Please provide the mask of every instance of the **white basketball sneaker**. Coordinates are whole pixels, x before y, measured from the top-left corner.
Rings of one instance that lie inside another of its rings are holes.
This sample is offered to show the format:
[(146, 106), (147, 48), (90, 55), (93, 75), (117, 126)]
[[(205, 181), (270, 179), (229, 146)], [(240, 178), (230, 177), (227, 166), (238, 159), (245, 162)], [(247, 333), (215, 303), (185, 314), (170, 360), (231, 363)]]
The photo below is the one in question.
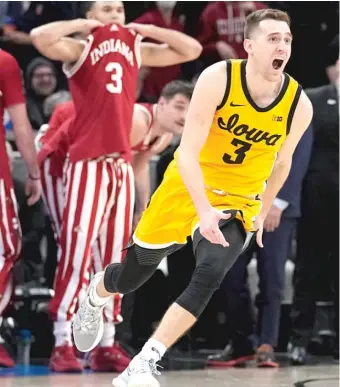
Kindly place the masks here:
[(90, 301), (90, 297), (95, 288), (104, 274), (104, 272), (98, 272), (93, 278), (90, 283), (86, 296), (82, 302), (75, 316), (72, 328), (75, 345), (79, 351), (86, 352), (90, 351), (98, 345), (102, 337), (104, 328), (103, 315), (103, 309), (105, 305), (99, 306), (94, 306)]
[(125, 371), (112, 381), (113, 387), (160, 387), (160, 384), (154, 376), (159, 376), (161, 372), (157, 371), (157, 366), (156, 362), (152, 359), (147, 360), (147, 359), (142, 358), (140, 354), (139, 354), (133, 358), (128, 367)]

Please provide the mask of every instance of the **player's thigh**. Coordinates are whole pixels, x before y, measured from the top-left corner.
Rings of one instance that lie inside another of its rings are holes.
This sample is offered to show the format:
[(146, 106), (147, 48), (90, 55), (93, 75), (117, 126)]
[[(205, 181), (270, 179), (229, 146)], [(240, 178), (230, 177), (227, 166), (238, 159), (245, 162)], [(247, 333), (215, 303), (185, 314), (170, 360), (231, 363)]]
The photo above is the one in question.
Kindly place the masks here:
[(144, 247), (157, 248), (163, 248), (175, 244), (184, 245), (191, 233), (191, 225), (196, 213), (196, 211), (187, 190), (169, 183), (163, 183), (157, 190), (153, 196), (149, 205), (144, 212), (140, 221), (138, 224), (133, 237), (135, 242)]
[(110, 177), (111, 181), (110, 188), (111, 186), (110, 199), (101, 224), (99, 236), (95, 243), (96, 250), (100, 252), (103, 268), (112, 263), (120, 263), (123, 259), (125, 255), (124, 249), (127, 245), (131, 237), (132, 221), (135, 196), (134, 193), (134, 180), (133, 171), (131, 165), (125, 162), (119, 160), (111, 165), (112, 168)]
[(100, 227), (105, 211), (109, 197), (107, 188), (109, 184), (108, 171), (105, 164), (101, 162), (91, 161), (83, 162), (70, 163), (67, 172), (67, 182), (65, 200), (65, 205), (63, 213), (61, 236), (61, 244), (66, 248), (67, 241), (70, 240), (77, 244), (76, 250), (90, 249), (94, 241), (98, 236)]
[(223, 235), (230, 245), (227, 247), (217, 244), (213, 244), (203, 237), (201, 235), (197, 229), (195, 233), (193, 241), (196, 260), (196, 268), (193, 276), (200, 274), (205, 276), (205, 281), (210, 281), (214, 286), (218, 287), (241, 253), (243, 249), (246, 237), (246, 234), (242, 224), (238, 219), (234, 218), (224, 224), (221, 228)]

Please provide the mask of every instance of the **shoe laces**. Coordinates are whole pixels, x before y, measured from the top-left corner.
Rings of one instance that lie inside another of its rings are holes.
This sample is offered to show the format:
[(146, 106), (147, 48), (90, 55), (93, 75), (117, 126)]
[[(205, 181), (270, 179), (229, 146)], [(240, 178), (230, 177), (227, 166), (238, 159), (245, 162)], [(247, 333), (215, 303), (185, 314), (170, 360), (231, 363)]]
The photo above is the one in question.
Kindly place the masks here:
[(148, 361), (149, 365), (149, 367), (153, 375), (159, 376), (161, 375), (161, 371), (160, 373), (157, 368), (163, 369), (162, 368), (162, 367), (155, 362), (156, 361), (152, 359)]
[(96, 329), (97, 322), (99, 315), (101, 312), (101, 308), (88, 306), (90, 305), (83, 304), (81, 308), (80, 314), (81, 316), (80, 321), (80, 325), (79, 329), (85, 333), (86, 334), (87, 332), (89, 335), (92, 331)]
[(135, 373), (137, 370), (137, 373), (143, 373), (147, 374), (151, 373), (153, 375), (159, 376), (162, 374), (158, 371), (157, 367), (158, 368), (162, 369), (162, 367), (158, 365), (154, 359), (150, 359), (148, 360), (143, 358), (139, 358), (139, 362), (138, 367), (139, 368), (135, 369)]

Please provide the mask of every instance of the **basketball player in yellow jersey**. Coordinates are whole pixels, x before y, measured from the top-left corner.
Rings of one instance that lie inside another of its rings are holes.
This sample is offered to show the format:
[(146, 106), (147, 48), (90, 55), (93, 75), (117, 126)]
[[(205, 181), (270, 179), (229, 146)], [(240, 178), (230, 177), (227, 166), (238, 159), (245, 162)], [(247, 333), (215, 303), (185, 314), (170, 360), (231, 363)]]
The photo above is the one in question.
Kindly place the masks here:
[(227, 272), (247, 245), (250, 236), (257, 230), (256, 241), (262, 247), (263, 222), (278, 192), (288, 175), (294, 150), (312, 118), (312, 105), (298, 83), (283, 71), (290, 56), (292, 39), (289, 16), (282, 11), (267, 9), (252, 13), (246, 20), (244, 46), (248, 54), (248, 61), (235, 60), (217, 63), (206, 69), (199, 78), (190, 105), (180, 146), (173, 162), (168, 168), (163, 181), (143, 214), (133, 237), (134, 244), (129, 247), (123, 264), (109, 266), (104, 273), (98, 273), (90, 284), (87, 298), (78, 311), (73, 328), (75, 343), (79, 350), (87, 351), (93, 348), (101, 338), (102, 326), (102, 314), (100, 310), (113, 292), (128, 293), (139, 287), (152, 275), (163, 258), (186, 243), (187, 237), (192, 236), (196, 262), (196, 269), (187, 288), (166, 313), (156, 332), (122, 374), (113, 381), (115, 387), (158, 387), (159, 383), (154, 376), (158, 374), (156, 364), (164, 354), (197, 320)]

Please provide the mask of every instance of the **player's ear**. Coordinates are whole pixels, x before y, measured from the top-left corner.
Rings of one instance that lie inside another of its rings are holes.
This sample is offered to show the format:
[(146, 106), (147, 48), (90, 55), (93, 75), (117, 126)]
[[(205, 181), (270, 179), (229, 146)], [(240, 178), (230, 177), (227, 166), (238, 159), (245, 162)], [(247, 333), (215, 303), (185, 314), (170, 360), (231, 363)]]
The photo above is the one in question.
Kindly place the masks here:
[(167, 101), (167, 99), (162, 96), (161, 96), (158, 101), (157, 104), (160, 105), (165, 105)]
[(247, 54), (251, 54), (252, 52), (253, 47), (252, 46), (252, 41), (249, 39), (245, 39), (243, 43), (244, 48), (247, 53)]

